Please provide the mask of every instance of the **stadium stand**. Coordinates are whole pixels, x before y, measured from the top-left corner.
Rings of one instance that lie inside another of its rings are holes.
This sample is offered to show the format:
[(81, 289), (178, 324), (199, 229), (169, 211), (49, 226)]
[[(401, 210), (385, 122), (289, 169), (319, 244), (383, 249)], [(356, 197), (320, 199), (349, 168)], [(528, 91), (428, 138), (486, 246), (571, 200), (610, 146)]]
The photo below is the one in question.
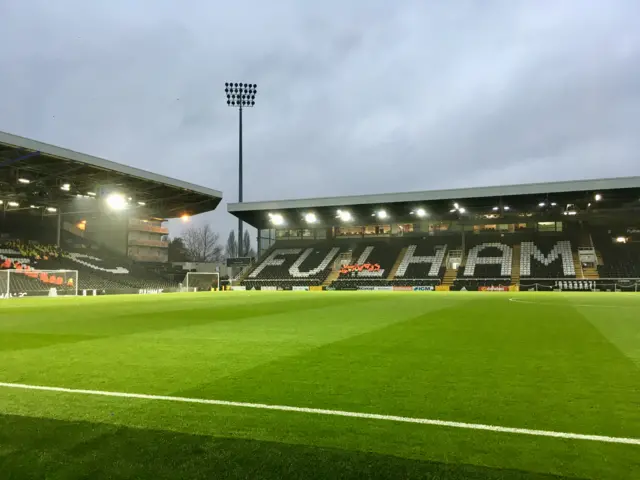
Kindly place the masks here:
[(295, 286), (304, 286), (321, 285), (326, 278), (336, 257), (340, 251), (340, 247), (326, 243), (315, 243), (311, 245), (307, 242), (284, 241), (277, 244), (248, 274), (242, 284), (248, 288), (277, 287), (285, 289), (289, 289)]
[(41, 291), (53, 283), (39, 277), (31, 279), (38, 282), (27, 281), (29, 270), (78, 270), (78, 289), (109, 291), (113, 292), (146, 289), (156, 289), (177, 288), (176, 284), (168, 281), (143, 267), (135, 264), (124, 258), (100, 248), (76, 248), (64, 251), (56, 246), (37, 243), (12, 240), (0, 244), (0, 257), (1, 267), (5, 270), (12, 269), (25, 272), (24, 277), (14, 276), (16, 283), (11, 284), (11, 292), (16, 293), (22, 291)]
[(576, 273), (573, 259), (572, 246), (571, 241), (562, 237), (557, 237), (533, 236), (520, 243), (520, 273), (521, 277), (537, 278), (576, 278)]
[(331, 281), (331, 287), (339, 290), (370, 286), (423, 286), (440, 284), (445, 270), (444, 263), (447, 247), (442, 238), (424, 237), (376, 240), (361, 240), (337, 239), (331, 242), (309, 244), (309, 242), (281, 241), (277, 243), (247, 276), (242, 284), (248, 288), (267, 286), (287, 289), (296, 286), (322, 285), (333, 270), (337, 274), (335, 279)]
[(598, 272), (601, 278), (640, 278), (640, 242), (617, 242), (610, 229), (603, 228), (593, 230), (591, 235), (596, 249), (600, 252), (604, 264), (598, 266)]
[[(168, 219), (183, 218), (214, 210), (222, 200), (221, 192), (107, 160), (6, 133), (0, 131), (0, 211), (0, 262), (5, 270), (13, 270), (20, 273), (0, 276), (13, 279), (11, 289), (14, 294), (30, 288), (35, 294), (54, 284), (60, 291), (59, 276), (53, 271), (72, 270), (78, 271), (78, 289), (97, 290), (109, 293), (136, 293), (140, 290), (158, 290), (177, 287), (185, 273), (146, 264), (157, 261), (168, 265), (168, 228), (162, 224)], [(34, 276), (34, 270), (52, 270), (47, 277)]]

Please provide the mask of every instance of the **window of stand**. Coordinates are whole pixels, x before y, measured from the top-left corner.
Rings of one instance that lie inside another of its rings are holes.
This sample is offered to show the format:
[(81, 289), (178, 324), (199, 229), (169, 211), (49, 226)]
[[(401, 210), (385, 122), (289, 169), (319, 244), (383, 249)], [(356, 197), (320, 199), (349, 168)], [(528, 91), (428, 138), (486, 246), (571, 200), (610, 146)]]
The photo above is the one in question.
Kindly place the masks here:
[(335, 227), (335, 235), (345, 237), (355, 237), (363, 235), (363, 227), (353, 226), (345, 226), (341, 227)]
[(449, 224), (447, 223), (431, 223), (433, 224), (429, 224), (429, 232), (444, 232), (449, 230)]
[(390, 235), (391, 231), (391, 225), (371, 225), (365, 227), (364, 232), (365, 236), (371, 236)]
[(402, 235), (408, 233), (414, 232), (414, 224), (408, 223), (410, 224), (398, 224), (397, 227), (397, 231), (398, 235)]
[(562, 232), (563, 228), (562, 227), (562, 222), (538, 222), (537, 225), (537, 230), (540, 232)]

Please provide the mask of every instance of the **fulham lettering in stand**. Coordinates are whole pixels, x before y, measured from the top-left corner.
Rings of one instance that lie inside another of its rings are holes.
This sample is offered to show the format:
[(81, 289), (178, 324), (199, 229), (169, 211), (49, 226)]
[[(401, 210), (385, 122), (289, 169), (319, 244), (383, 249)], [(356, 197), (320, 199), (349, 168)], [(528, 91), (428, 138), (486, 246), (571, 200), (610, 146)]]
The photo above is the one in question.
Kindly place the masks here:
[(293, 264), (289, 269), (290, 276), (294, 278), (305, 278), (312, 277), (323, 271), (328, 267), (330, 263), (340, 250), (340, 247), (334, 247), (329, 251), (321, 262), (316, 267), (306, 271), (301, 271), (300, 267), (305, 260), (314, 252), (313, 248), (306, 249), (303, 253)]
[(437, 277), (444, 261), (447, 246), (445, 245), (435, 247), (435, 254), (431, 256), (418, 256), (414, 255), (418, 245), (409, 245), (395, 275), (396, 278), (401, 278), (405, 277), (408, 267), (412, 264), (430, 264), (430, 268), (428, 274), (429, 277)]

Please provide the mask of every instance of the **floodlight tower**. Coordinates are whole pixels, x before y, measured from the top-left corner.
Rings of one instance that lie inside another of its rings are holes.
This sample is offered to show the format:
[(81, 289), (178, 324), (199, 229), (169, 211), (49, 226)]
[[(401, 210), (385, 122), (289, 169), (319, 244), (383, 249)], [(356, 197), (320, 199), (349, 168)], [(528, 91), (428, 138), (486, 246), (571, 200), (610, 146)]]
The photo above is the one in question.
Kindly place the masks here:
[[(242, 204), (243, 198), (243, 108), (255, 106), (255, 99), (257, 92), (257, 84), (240, 83), (232, 82), (225, 82), (225, 90), (228, 106), (238, 108), (239, 116), (239, 185), (238, 202)], [(243, 256), (243, 223), (241, 219), (238, 219), (238, 256)]]

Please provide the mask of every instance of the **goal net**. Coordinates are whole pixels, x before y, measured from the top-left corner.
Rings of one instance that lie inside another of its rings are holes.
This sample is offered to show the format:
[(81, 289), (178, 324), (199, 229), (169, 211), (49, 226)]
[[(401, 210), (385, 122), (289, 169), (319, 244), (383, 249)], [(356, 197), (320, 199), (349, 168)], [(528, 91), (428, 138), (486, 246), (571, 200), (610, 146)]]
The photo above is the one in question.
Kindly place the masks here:
[(22, 269), (20, 270), (8, 270), (0, 271), (0, 294), (2, 298), (9, 298), (31, 296), (73, 296), (77, 295), (78, 289), (78, 270), (46, 270)]
[(206, 291), (210, 291), (213, 289), (219, 290), (220, 284), (219, 273), (215, 272), (188, 272), (185, 278), (184, 284), (185, 290), (191, 292)]

